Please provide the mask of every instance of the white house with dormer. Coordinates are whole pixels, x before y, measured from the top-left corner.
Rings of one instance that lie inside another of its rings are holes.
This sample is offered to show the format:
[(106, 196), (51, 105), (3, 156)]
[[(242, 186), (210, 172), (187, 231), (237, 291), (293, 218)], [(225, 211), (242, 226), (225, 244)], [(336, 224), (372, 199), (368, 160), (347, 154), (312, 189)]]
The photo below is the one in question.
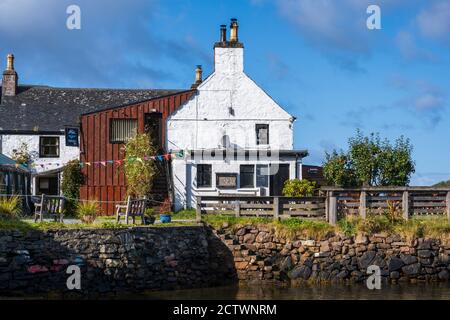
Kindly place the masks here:
[(172, 173), (174, 192), (174, 204), (176, 210), (195, 206), (196, 196), (207, 195), (281, 195), (283, 185), (286, 180), (296, 178), (301, 179), (302, 160), (307, 154), (307, 150), (294, 150), (293, 129), (295, 118), (280, 106), (244, 72), (244, 46), (238, 39), (238, 25), (236, 19), (232, 19), (230, 29), (230, 41), (226, 40), (226, 25), (221, 25), (221, 40), (214, 45), (214, 72), (203, 81), (201, 79), (201, 69), (197, 70), (197, 93), (168, 118), (167, 131), (167, 147), (173, 151), (184, 151), (185, 155), (184, 159), (173, 159), (172, 164)]

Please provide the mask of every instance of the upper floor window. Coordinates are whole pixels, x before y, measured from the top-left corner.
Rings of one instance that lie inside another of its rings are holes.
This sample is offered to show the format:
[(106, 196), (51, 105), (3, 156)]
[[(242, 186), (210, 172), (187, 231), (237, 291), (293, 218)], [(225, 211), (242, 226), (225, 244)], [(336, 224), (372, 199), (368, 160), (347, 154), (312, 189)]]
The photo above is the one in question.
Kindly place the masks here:
[(39, 149), (40, 157), (45, 158), (55, 157), (59, 157), (60, 153), (60, 138), (58, 137), (40, 137), (40, 147)]
[(211, 187), (212, 185), (212, 165), (210, 164), (198, 164), (197, 167), (197, 180), (196, 178), (197, 183), (197, 187), (201, 188), (202, 187)]
[(269, 125), (267, 124), (256, 124), (256, 144), (259, 145), (265, 145), (269, 144)]
[(137, 131), (137, 119), (111, 119), (110, 126), (110, 143), (125, 143), (136, 135)]

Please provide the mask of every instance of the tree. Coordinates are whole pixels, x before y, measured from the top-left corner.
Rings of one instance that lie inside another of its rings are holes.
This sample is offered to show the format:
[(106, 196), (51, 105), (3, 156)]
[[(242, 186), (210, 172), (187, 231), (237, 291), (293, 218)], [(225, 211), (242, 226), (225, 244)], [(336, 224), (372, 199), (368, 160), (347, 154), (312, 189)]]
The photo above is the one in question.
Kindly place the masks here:
[(28, 165), (31, 160), (31, 156), (28, 150), (28, 146), (24, 141), (18, 149), (13, 149), (11, 158), (17, 162), (18, 164), (27, 165)]
[(129, 196), (138, 197), (147, 196), (151, 190), (154, 178), (157, 172), (155, 161), (147, 161), (145, 158), (156, 153), (156, 149), (151, 142), (152, 140), (149, 134), (137, 134), (134, 138), (130, 139), (126, 144), (124, 148), (125, 156), (124, 170), (127, 181), (127, 192)]
[(326, 160), (323, 165), (323, 169), (324, 175), (327, 181), (332, 185), (346, 187), (355, 185), (355, 178), (352, 169), (351, 163), (348, 156), (341, 151), (339, 153), (335, 150), (330, 154), (326, 152)]
[(372, 133), (368, 136), (364, 136), (360, 130), (357, 130), (356, 136), (349, 139), (348, 143), (349, 149), (348, 153), (334, 151), (330, 154), (326, 153), (326, 159), (323, 165), (325, 178), (332, 184), (343, 186), (406, 186), (410, 181), (410, 177), (415, 171), (415, 165), (412, 159), (412, 152), (413, 148), (409, 140), (402, 136), (397, 139), (393, 145), (386, 139), (381, 141), (379, 134)]
[(75, 213), (78, 202), (79, 196), (79, 191), (81, 186), (84, 182), (84, 176), (81, 170), (80, 164), (79, 160), (73, 160), (68, 162), (64, 168), (62, 175), (61, 190), (63, 194), (67, 199), (65, 205), (65, 210), (67, 214), (71, 214)]
[(315, 189), (316, 183), (314, 182), (309, 181), (305, 179), (301, 180), (297, 179), (293, 179), (291, 180), (287, 180), (284, 185), (283, 190), (282, 189), (283, 196), (294, 197), (308, 196), (312, 196)]

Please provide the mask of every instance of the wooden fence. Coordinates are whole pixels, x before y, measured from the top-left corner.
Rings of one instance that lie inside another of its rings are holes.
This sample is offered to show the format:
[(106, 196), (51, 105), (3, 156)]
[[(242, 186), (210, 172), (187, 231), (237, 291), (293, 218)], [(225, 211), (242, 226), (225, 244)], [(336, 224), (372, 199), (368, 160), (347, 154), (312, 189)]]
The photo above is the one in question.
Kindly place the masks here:
[(299, 198), (285, 197), (253, 196), (203, 196), (197, 198), (197, 221), (201, 221), (201, 214), (213, 214), (232, 215), (238, 217), (242, 216), (259, 217), (272, 217), (275, 219), (281, 219), (293, 217), (298, 217), (304, 219), (317, 219), (325, 220), (326, 216), (325, 205), (326, 201), (325, 197), (303, 197)]
[(400, 212), (404, 219), (419, 216), (445, 216), (450, 218), (450, 189), (446, 188), (414, 187), (376, 187), (353, 189), (349, 189), (330, 187), (322, 187), (319, 192), (319, 196), (309, 197), (233, 196), (197, 196), (197, 221), (201, 221), (202, 214), (221, 214), (238, 216), (271, 217), (276, 220), (294, 217), (305, 219), (325, 220), (334, 224), (340, 219), (350, 215), (358, 215), (365, 219), (368, 214), (382, 214), (387, 211)]

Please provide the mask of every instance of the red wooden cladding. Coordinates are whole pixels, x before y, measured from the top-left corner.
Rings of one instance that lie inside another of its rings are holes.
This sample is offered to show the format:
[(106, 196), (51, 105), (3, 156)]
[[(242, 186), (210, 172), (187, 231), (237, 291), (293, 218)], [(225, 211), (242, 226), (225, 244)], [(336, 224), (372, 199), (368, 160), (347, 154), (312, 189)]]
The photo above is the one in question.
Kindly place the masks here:
[[(190, 90), (171, 95), (150, 100), (126, 106), (101, 111), (81, 116), (81, 130), (80, 161), (85, 162), (116, 160), (123, 159), (123, 144), (111, 144), (109, 141), (109, 127), (110, 119), (119, 118), (134, 118), (138, 120), (138, 133), (144, 133), (144, 117), (146, 113), (157, 112), (162, 114), (162, 127), (161, 144), (165, 150), (166, 134), (166, 121), (169, 115), (193, 95), (196, 90)], [(115, 204), (119, 203), (125, 200), (126, 194), (126, 181), (124, 173), (121, 167), (115, 164), (84, 166), (82, 170), (85, 176), (85, 183), (80, 189), (80, 197), (84, 200), (91, 199), (101, 201), (102, 214), (113, 215), (115, 211)]]

